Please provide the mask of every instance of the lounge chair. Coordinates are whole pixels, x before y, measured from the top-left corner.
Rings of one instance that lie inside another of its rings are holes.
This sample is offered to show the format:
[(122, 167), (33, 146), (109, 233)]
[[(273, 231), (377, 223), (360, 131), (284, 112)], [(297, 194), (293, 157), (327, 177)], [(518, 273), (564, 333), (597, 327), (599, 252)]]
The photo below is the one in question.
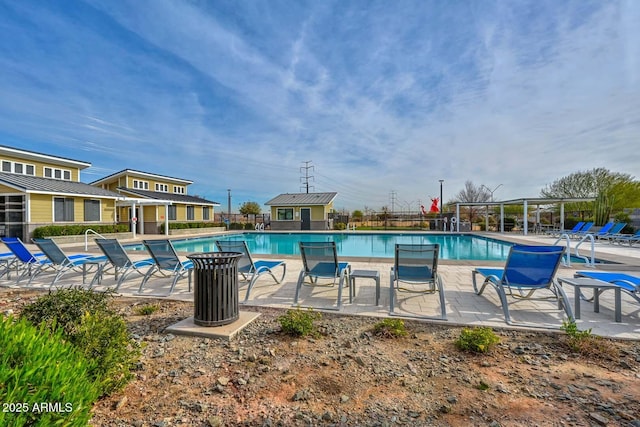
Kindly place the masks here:
[(0, 278), (6, 275), (8, 280), (10, 278), (11, 268), (16, 268), (18, 264), (16, 264), (18, 261), (13, 252), (9, 252), (7, 253), (0, 253)]
[[(283, 280), (286, 273), (286, 262), (277, 260), (253, 260), (249, 250), (245, 241), (237, 240), (228, 240), (226, 241), (215, 241), (218, 250), (222, 252), (237, 252), (243, 255), (238, 261), (238, 272), (243, 278), (249, 282), (243, 303), (248, 301), (251, 291), (255, 283), (260, 276), (268, 273), (278, 285)], [(282, 274), (279, 279), (274, 275), (273, 270), (278, 267), (282, 267)]]
[(562, 234), (566, 234), (570, 236), (577, 232), (583, 227), (585, 223), (584, 221), (580, 221), (570, 230), (552, 230), (547, 233), (548, 234), (552, 236), (558, 237), (562, 235)]
[(627, 226), (627, 222), (617, 222), (609, 231), (609, 232), (602, 235), (595, 235), (600, 240), (605, 240), (611, 243), (616, 239), (625, 235), (620, 232)]
[(602, 234), (602, 230), (594, 235), (598, 240), (606, 240), (610, 242), (616, 238), (622, 235), (620, 232), (627, 224), (626, 222), (618, 222), (613, 225), (607, 232), (603, 233)]
[(101, 265), (91, 282), (90, 289), (96, 283), (101, 281), (104, 274), (109, 268), (113, 266), (116, 283), (114, 291), (118, 291), (123, 282), (134, 272), (143, 276), (147, 273), (144, 267), (151, 268), (154, 264), (154, 260), (150, 258), (135, 261), (131, 260), (129, 256), (117, 239), (112, 239), (96, 238), (95, 242), (106, 257), (108, 261)]
[[(19, 238), (13, 237), (2, 237), (2, 241), (9, 249), (15, 257), (13, 260), (6, 260), (11, 262), (7, 266), (8, 269), (15, 268), (18, 273), (16, 284), (19, 284), (22, 279), (33, 274), (39, 274), (41, 269), (49, 266), (50, 262), (42, 253), (32, 253)], [(6, 274), (10, 274), (8, 270)]]
[(610, 283), (619, 286), (621, 291), (626, 293), (640, 303), (640, 277), (623, 273), (613, 272), (580, 271), (577, 271), (574, 275), (574, 277), (585, 277)]
[[(447, 320), (444, 289), (443, 282), (437, 270), (439, 253), (439, 244), (395, 244), (395, 252), (394, 263), (390, 273), (390, 304), (389, 315), (394, 316), (425, 318), (435, 318), (421, 315), (410, 315), (395, 313), (396, 292), (431, 293), (439, 292), (440, 306), (440, 316), (434, 319)], [(411, 285), (411, 288), (401, 287), (401, 283)]]
[[(551, 291), (552, 296), (546, 299), (552, 298), (558, 301), (559, 308), (563, 308), (568, 318), (573, 320), (573, 314), (565, 292), (556, 280), (555, 276), (565, 250), (564, 246), (539, 246), (515, 245), (511, 248), (504, 268), (477, 268), (473, 270), (472, 275), (473, 288), (477, 295), (481, 295), (488, 284), (493, 286), (499, 296), (504, 313), (506, 323), (510, 325), (518, 325), (511, 320), (507, 295), (517, 298), (533, 298), (533, 294), (537, 291), (546, 290)], [(481, 286), (479, 287), (476, 280), (477, 274), (484, 278)]]
[(611, 221), (607, 223), (598, 231), (590, 232), (583, 234), (590, 234), (597, 238), (605, 235), (614, 227), (616, 223), (612, 221)]
[(587, 222), (577, 231), (572, 233), (568, 233), (571, 238), (581, 238), (587, 234), (588, 234), (591, 228), (593, 227), (594, 223), (592, 222)]
[(635, 243), (636, 243), (640, 242), (640, 230), (639, 230), (634, 234), (622, 234), (618, 236), (611, 240), (609, 241), (612, 242), (618, 243), (620, 244), (627, 243), (631, 246)]
[(145, 275), (137, 292), (138, 294), (142, 294), (143, 288), (148, 281), (156, 272), (160, 274), (164, 277), (172, 277), (172, 284), (167, 294), (145, 294), (143, 295), (163, 296), (167, 296), (172, 293), (178, 280), (186, 276), (188, 279), (188, 290), (191, 291), (191, 274), (193, 270), (193, 262), (189, 260), (187, 261), (181, 261), (174, 248), (170, 240), (143, 240), (144, 245), (150, 254), (154, 262)]
[[(33, 242), (44, 254), (49, 261), (46, 265), (51, 267), (56, 273), (50, 285), (50, 288), (61, 279), (66, 274), (70, 272), (82, 272), (84, 284), (86, 277), (88, 271), (87, 267), (93, 267), (100, 268), (100, 264), (106, 262), (106, 257), (97, 257), (90, 254), (77, 254), (67, 255), (57, 244), (53, 239), (37, 238), (33, 238)], [(39, 274), (43, 271), (41, 267), (38, 272), (31, 275), (29, 283)]]
[(349, 286), (349, 298), (351, 303), (354, 291), (349, 276), (351, 269), (350, 263), (344, 262), (338, 262), (337, 251), (335, 242), (332, 241), (328, 242), (298, 242), (303, 263), (303, 270), (301, 270), (296, 286), (294, 301), (294, 305), (298, 304), (300, 288), (308, 277), (310, 285), (318, 285), (318, 279), (328, 279), (332, 280), (331, 286), (334, 286), (338, 279), (338, 290), (337, 307), (328, 308), (335, 310), (340, 310), (342, 305), (342, 290), (345, 285)]

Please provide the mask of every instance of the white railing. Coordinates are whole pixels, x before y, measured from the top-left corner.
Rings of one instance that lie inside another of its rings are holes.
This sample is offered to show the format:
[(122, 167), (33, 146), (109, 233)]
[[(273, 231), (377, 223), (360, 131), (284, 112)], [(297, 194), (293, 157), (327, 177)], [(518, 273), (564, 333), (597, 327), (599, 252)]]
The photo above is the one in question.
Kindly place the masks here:
[[(575, 256), (584, 259), (586, 267), (595, 267), (595, 238), (593, 234), (586, 234), (577, 244), (575, 248)], [(586, 240), (591, 240), (591, 255), (590, 260), (588, 257), (580, 255), (579, 251), (579, 247)]]
[(89, 250), (88, 249), (88, 234), (91, 233), (101, 238), (106, 238), (103, 236), (91, 229), (87, 229), (84, 234), (85, 234), (85, 251)]
[(566, 248), (567, 248), (565, 252), (563, 265), (570, 267), (571, 265), (570, 253), (571, 251), (571, 241), (570, 237), (568, 233), (562, 233), (559, 238), (558, 238), (554, 244), (554, 245), (558, 244), (562, 239), (566, 240)]

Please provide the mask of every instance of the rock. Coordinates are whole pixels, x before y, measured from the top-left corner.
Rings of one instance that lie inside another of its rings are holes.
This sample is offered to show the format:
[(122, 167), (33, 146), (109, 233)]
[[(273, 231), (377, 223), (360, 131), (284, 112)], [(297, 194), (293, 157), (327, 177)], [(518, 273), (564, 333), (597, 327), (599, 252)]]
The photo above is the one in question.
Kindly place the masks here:
[(122, 408), (127, 402), (128, 400), (127, 396), (123, 396), (114, 406), (114, 410), (118, 410)]
[(605, 426), (607, 425), (609, 421), (608, 420), (607, 418), (603, 416), (598, 413), (594, 412), (590, 413), (589, 412), (589, 417), (600, 425)]
[(230, 382), (230, 378), (226, 377), (219, 377), (217, 380), (217, 384), (218, 384), (222, 386), (226, 386)]

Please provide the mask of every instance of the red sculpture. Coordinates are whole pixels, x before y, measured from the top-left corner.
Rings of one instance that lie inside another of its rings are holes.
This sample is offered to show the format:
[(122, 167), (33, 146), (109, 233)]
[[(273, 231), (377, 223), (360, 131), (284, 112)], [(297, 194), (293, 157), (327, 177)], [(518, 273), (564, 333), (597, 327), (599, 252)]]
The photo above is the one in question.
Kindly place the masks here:
[(431, 198), (432, 204), (430, 208), (430, 213), (437, 213), (440, 211), (438, 206), (439, 198)]

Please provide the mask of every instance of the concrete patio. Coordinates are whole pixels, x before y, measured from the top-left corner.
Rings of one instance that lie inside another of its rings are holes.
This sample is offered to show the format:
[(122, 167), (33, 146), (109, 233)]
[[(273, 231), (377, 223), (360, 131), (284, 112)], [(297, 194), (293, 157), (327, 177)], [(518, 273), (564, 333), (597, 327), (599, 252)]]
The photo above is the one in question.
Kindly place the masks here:
[[(454, 325), (488, 326), (494, 328), (520, 328), (506, 325), (497, 293), (489, 286), (481, 297), (474, 293), (471, 280), (471, 272), (475, 266), (491, 264), (441, 260), (439, 264), (439, 271), (444, 281), (448, 321), (424, 320)], [(640, 304), (628, 295), (622, 294), (622, 322), (614, 322), (614, 291), (607, 290), (600, 297), (600, 313), (594, 313), (592, 302), (581, 301), (581, 318), (576, 321), (580, 330), (591, 329), (594, 334), (621, 339), (640, 340)], [(391, 260), (383, 259), (340, 259), (351, 263), (352, 269), (375, 270), (380, 272), (381, 282), (381, 296), (379, 305), (375, 306), (375, 280), (360, 277), (356, 281), (356, 293), (352, 304), (348, 299), (348, 288), (344, 289), (340, 314), (379, 317), (388, 317), (389, 301), (389, 287)], [(282, 283), (277, 285), (269, 276), (262, 276), (257, 282), (246, 305), (241, 305), (240, 310), (251, 310), (251, 306), (265, 306), (287, 309), (292, 307), (297, 279), (302, 265), (300, 257), (272, 257), (287, 260), (287, 273)], [(516, 300), (509, 298), (512, 321), (535, 325), (534, 330), (558, 330), (562, 323), (564, 311), (558, 310), (556, 301)], [(640, 275), (640, 247), (612, 245), (605, 242), (596, 244), (596, 257), (619, 264), (598, 265), (597, 269), (624, 272), (634, 275)], [(399, 293), (396, 309), (397, 314), (437, 316), (439, 312), (439, 300), (437, 295)], [(319, 310), (336, 308), (337, 287), (319, 287), (303, 286), (300, 297), (300, 304)], [(543, 236), (501, 235), (492, 235), (492, 237), (533, 244), (553, 244), (555, 239)], [(159, 278), (150, 280), (144, 292), (165, 294), (170, 284), (170, 279)], [(193, 301), (193, 293), (187, 290), (187, 280), (180, 280), (173, 295), (163, 298), (189, 301)], [(141, 279), (133, 277), (122, 284), (120, 292), (124, 297), (140, 296), (136, 295)], [(557, 277), (573, 277), (574, 271), (589, 269), (574, 263), (571, 267), (560, 266)], [(82, 285), (82, 275), (68, 275), (61, 281), (60, 286)], [(51, 277), (44, 274), (35, 279), (32, 287), (46, 290)], [(96, 289), (100, 290), (113, 285), (115, 279), (109, 274)], [(572, 286), (564, 286), (570, 303), (574, 307), (574, 290)], [(8, 286), (14, 285), (13, 280), (0, 280), (0, 296)], [(241, 281), (239, 285), (241, 301), (245, 296), (246, 283)], [(85, 252), (83, 248), (69, 246), (64, 249), (68, 252)], [(254, 258), (269, 258), (255, 254)], [(94, 246), (89, 252), (98, 252)], [(586, 294), (590, 297), (591, 291), (586, 289)], [(504, 263), (493, 263), (495, 267)]]

